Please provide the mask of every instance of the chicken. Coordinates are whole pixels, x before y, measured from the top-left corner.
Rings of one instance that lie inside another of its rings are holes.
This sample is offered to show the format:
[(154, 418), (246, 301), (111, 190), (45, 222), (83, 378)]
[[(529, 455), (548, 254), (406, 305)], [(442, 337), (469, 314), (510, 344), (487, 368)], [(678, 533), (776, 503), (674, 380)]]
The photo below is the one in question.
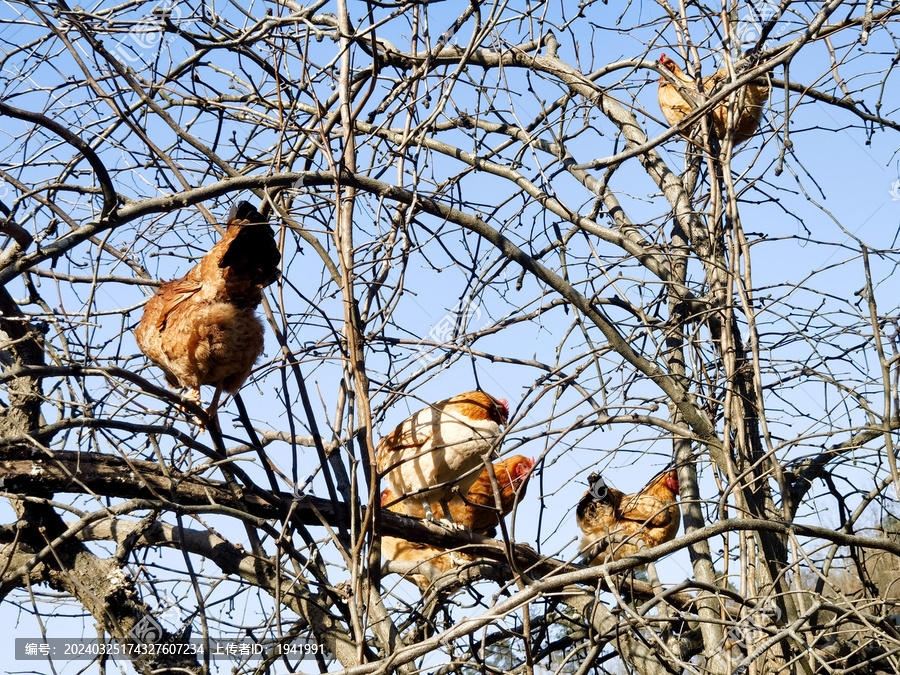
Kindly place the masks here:
[[(381, 555), (386, 560), (402, 564), (398, 566), (394, 565), (387, 571), (395, 571), (406, 577), (418, 586), (420, 590), (424, 593), (432, 583), (432, 579), (449, 571), (466, 560), (471, 559), (467, 555), (456, 552), (448, 554), (445, 549), (438, 547), (389, 536), (383, 536), (381, 543)], [(385, 490), (382, 494), (382, 503), (387, 503), (392, 497), (389, 490)]]
[(584, 533), (580, 546), (582, 552), (593, 566), (633, 555), (641, 549), (636, 539), (642, 539), (649, 548), (672, 540), (678, 531), (680, 515), (678, 501), (679, 483), (675, 469), (658, 475), (639, 493), (628, 495), (606, 485), (598, 474), (592, 473), (589, 478), (590, 488), (578, 503), (576, 514), (578, 526)]
[(498, 516), (494, 490), (487, 469), (483, 469), (463, 498), (456, 494), (449, 502), (449, 510), (454, 521), (480, 534), (487, 536), (495, 536), (498, 520), (511, 512), (517, 498), (521, 500), (525, 493), (530, 475), (535, 463), (534, 458), (527, 458), (521, 455), (516, 455), (492, 464), (500, 493), (501, 512)]
[[(482, 535), (491, 536), (495, 535), (495, 527), (499, 522), (493, 488), (486, 467), (481, 472), (464, 497), (456, 493), (448, 502), (449, 510), (454, 522)], [(535, 461), (519, 454), (492, 464), (498, 485), (502, 510), (500, 517), (507, 515), (513, 508), (517, 492), (520, 501), (527, 488), (527, 479)], [(382, 505), (397, 513), (402, 513), (418, 518), (426, 518), (425, 508), (415, 503), (403, 507), (403, 502), (393, 503), (397, 500), (388, 488), (382, 492)], [(433, 502), (431, 506), (433, 514), (443, 516), (443, 507)]]
[[(448, 503), (449, 509), (455, 522), (485, 536), (494, 536), (499, 519), (512, 511), (517, 498), (521, 500), (525, 493), (534, 461), (519, 454), (493, 464), (500, 494), (501, 511), (498, 515), (491, 481), (487, 469), (483, 469), (464, 497), (456, 493)], [(471, 556), (458, 552), (446, 553), (445, 549), (385, 535), (382, 539), (382, 556), (388, 560), (411, 564), (409, 576), (424, 593), (431, 582), (423, 563), (430, 563), (439, 573), (444, 573), (468, 560), (472, 560)], [(425, 517), (425, 509), (421, 507), (405, 508), (402, 502), (393, 503), (396, 499), (389, 488), (382, 492), (381, 505), (394, 512), (421, 518)], [(432, 503), (432, 509), (436, 510), (439, 506)]]
[[(733, 145), (736, 147), (754, 135), (758, 128), (762, 117), (763, 107), (769, 96), (769, 84), (748, 84), (717, 105), (712, 111), (713, 127), (720, 141), (725, 141), (728, 125), (729, 100), (734, 101)], [(658, 98), (661, 110), (669, 125), (675, 125), (695, 109), (685, 98), (679, 88), (661, 77), (659, 81)], [(662, 54), (659, 62), (672, 73), (689, 95), (698, 93), (695, 80), (687, 76), (676, 63)], [(703, 79), (703, 91), (708, 97), (719, 82), (727, 83), (729, 79), (726, 69), (722, 69)], [(699, 105), (700, 101), (696, 97), (693, 102)]]
[(138, 346), (149, 359), (163, 370), (166, 380), (172, 387), (190, 388), (189, 398), (199, 401), (201, 385), (215, 386), (215, 392), (208, 412), (214, 416), (222, 391), (232, 395), (240, 389), (263, 350), (264, 328), (255, 311), (262, 298), (262, 289), (279, 278), (278, 267), (281, 257), (271, 228), (253, 206), (243, 200), (231, 209), (225, 235), (184, 277), (164, 283), (146, 305), (135, 335)]
[[(420, 508), (425, 509), (425, 516), (433, 519), (432, 502), (445, 502), (455, 493), (466, 494), (478, 477), (477, 467), (481, 465), (485, 454), (492, 450), (501, 433), (501, 426), (506, 424), (509, 412), (507, 400), (495, 398), (481, 391), (465, 393), (436, 403), (412, 415), (379, 441), (375, 453), (377, 471), (386, 479), (387, 486), (400, 501), (402, 512), (412, 515)], [(453, 519), (449, 508), (443, 508), (444, 518)]]

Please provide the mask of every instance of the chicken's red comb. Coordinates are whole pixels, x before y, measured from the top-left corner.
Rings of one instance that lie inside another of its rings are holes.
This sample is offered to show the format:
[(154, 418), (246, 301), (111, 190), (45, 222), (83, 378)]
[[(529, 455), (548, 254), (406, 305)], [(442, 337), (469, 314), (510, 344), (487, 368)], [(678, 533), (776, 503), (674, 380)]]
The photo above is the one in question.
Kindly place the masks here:
[(661, 62), (665, 62), (666, 58), (667, 58), (665, 53), (662, 53), (659, 60)]
[(509, 415), (509, 404), (507, 400), (508, 399), (502, 398), (498, 400), (500, 401), (499, 402), (502, 406), (506, 414), (507, 419)]

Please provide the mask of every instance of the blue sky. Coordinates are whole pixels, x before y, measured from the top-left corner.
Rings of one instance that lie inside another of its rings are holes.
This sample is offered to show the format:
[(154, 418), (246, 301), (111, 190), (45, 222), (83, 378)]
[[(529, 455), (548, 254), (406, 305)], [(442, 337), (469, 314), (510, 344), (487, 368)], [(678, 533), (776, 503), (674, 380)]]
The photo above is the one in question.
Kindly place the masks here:
[[(853, 293), (865, 284), (857, 240), (876, 250), (896, 248), (900, 203), (890, 192), (898, 179), (896, 131), (878, 130), (868, 144), (855, 115), (792, 95), (791, 137), (794, 145), (781, 175), (775, 175), (784, 105), (783, 91), (775, 89), (761, 134), (741, 149), (732, 166), (746, 192), (741, 209), (743, 228), (753, 242), (751, 258), (761, 331), (765, 337), (807, 320), (848, 324), (867, 309)], [(531, 320), (478, 339), (472, 348), (522, 363), (477, 362), (478, 381), (489, 393), (509, 399), (513, 410), (535, 406), (511, 428), (503, 450), (546, 459), (514, 521), (516, 538), (562, 558), (576, 557), (574, 507), (590, 470), (602, 470), (612, 484), (625, 492), (637, 491), (670, 460), (671, 442), (653, 429), (602, 426), (561, 434), (578, 415), (590, 412), (573, 390), (545, 390), (544, 371), (527, 363), (559, 364), (569, 373), (584, 363), (585, 337), (571, 328), (575, 316), (560, 305)], [(553, 298), (529, 276), (518, 290), (519, 268), (502, 264), (493, 248), (429, 216), (418, 214), (411, 227), (418, 244), (402, 277), (403, 290), (385, 335), (401, 339), (427, 338), (460, 301), (471, 302), (471, 330), (539, 307)], [(334, 421), (336, 393), (343, 373), (334, 352), (329, 322), (339, 328), (343, 313), (333, 285), (322, 289), (325, 275), (313, 249), (288, 230), (285, 234), (284, 287), (268, 291), (271, 304), (286, 320), (323, 430)], [(173, 175), (141, 164), (140, 147), (126, 126), (111, 126), (109, 108), (90, 100), (85, 88), (66, 89), (67, 75), (78, 72), (71, 57), (55, 42), (52, 58), (6, 90), (20, 94), (12, 104), (35, 109), (76, 106), (59, 116), (89, 139), (109, 131), (101, 156), (114, 172), (117, 190), (132, 200), (172, 192)], [(138, 305), (147, 294), (141, 287), (110, 282), (90, 288), (41, 278), (41, 291), (52, 308), (69, 312), (68, 338), (90, 345), (87, 359), (124, 365), (162, 384), (161, 374), (139, 352), (130, 334), (140, 315), (137, 310), (124, 317), (121, 309)], [(134, 257), (155, 279), (182, 276), (219, 236), (195, 207), (148, 218), (112, 234), (107, 242)], [(588, 18), (596, 28), (575, 34), (559, 28), (560, 56), (585, 72), (623, 58), (656, 59), (663, 50), (674, 56), (674, 34), (639, 3), (629, 8), (622, 23), (649, 21), (624, 35), (611, 30), (622, 8), (592, 4)], [(552, 225), (569, 228), (510, 190), (509, 182), (482, 172), (464, 179), (445, 198), (461, 198), (519, 245), (538, 252), (557, 237)], [(486, 75), (473, 67), (460, 81), (447, 115), (491, 106), (511, 122), (526, 124), (564, 91), (536, 74), (513, 71)], [(801, 438), (860, 418), (858, 411), (843, 413), (833, 391), (809, 381), (768, 395), (771, 431), (779, 439), (794, 439), (778, 455), (786, 457), (814, 451), (823, 437)], [(605, 296), (652, 297), (660, 288), (646, 271), (628, 263), (612, 245), (576, 236), (568, 252), (573, 276), (593, 275), (583, 286)], [(292, 381), (283, 400), (278, 346), (270, 332), (258, 379), (246, 385), (241, 395), (261, 428), (283, 430), (291, 413), (301, 431), (306, 426)], [(422, 405), (476, 387), (471, 360), (466, 356), (418, 381), (412, 398), (399, 401), (376, 419), (376, 438)], [(669, 206), (635, 159), (617, 169), (609, 184), (634, 222), (669, 231)], [(619, 70), (599, 80), (609, 93), (631, 105), (650, 138), (662, 133), (654, 72), (639, 69), (624, 78)], [(578, 163), (621, 152), (613, 126), (589, 109), (568, 115), (566, 132), (585, 127), (569, 144)], [(203, 81), (190, 83), (200, 97), (213, 91), (246, 94), (245, 72), (258, 74), (261, 91), (272, 92), (272, 80), (248, 63), (221, 53), (206, 57)], [(530, 150), (521, 152), (522, 173), (581, 213), (589, 213), (594, 194), (555, 166), (542, 176), (535, 161), (548, 165), (546, 155)], [(387, 356), (375, 339), (369, 361), (376, 406), (385, 401), (385, 390), (417, 370), (413, 345)], [(292, 213), (331, 252), (328, 190), (300, 189)], [(151, 41), (152, 30), (136, 41), (123, 32), (118, 38), (141, 56), (131, 64), (140, 74), (150, 59), (178, 62), (192, 51), (183, 40)], [(371, 257), (392, 205), (361, 200), (356, 212), (359, 261)], [(616, 388), (620, 362), (597, 343), (604, 378), (617, 395), (610, 407), (630, 411), (639, 399), (660, 393), (648, 382)], [(838, 47), (845, 78), (884, 64), (893, 45), (884, 33), (874, 32), (866, 52)], [(860, 341), (850, 328), (827, 344), (790, 343), (764, 352), (774, 363), (836, 353)], [(72, 150), (41, 135), (47, 164), (16, 169), (23, 182), (52, 181)], [(162, 407), (158, 400), (106, 391), (104, 410), (147, 421)], [(828, 56), (822, 45), (811, 45), (790, 64), (792, 81), (821, 84)], [(893, 257), (873, 257), (877, 293), (885, 314), (896, 314), (898, 285), (893, 276)], [(421, 167), (421, 186), (452, 179), (466, 165), (433, 154)], [(182, 144), (173, 153), (192, 184), (211, 184), (218, 178)], [(55, 266), (59, 274), (85, 275), (97, 257), (96, 248), (85, 245)], [(146, 109), (133, 115), (160, 148), (177, 142), (175, 134)], [(70, 615), (51, 621), (50, 634), (90, 635), (92, 623), (67, 606)], [(42, 29), (3, 22), (0, 27), (4, 50), (37, 38)], [(34, 620), (6, 601), (0, 613), (16, 629), (7, 637), (39, 633)], [(455, 17), (451, 3), (439, 3), (428, 9), (432, 44)], [(685, 552), (666, 558), (659, 571), (667, 582), (692, 575)], [(208, 139), (217, 134), (213, 115), (193, 123), (194, 110), (176, 110), (179, 122)], [(854, 356), (863, 375), (838, 362), (837, 377), (871, 379), (871, 351)], [(380, 28), (380, 35), (407, 49), (410, 24), (397, 20)], [(674, 137), (660, 151), (672, 170), (681, 170), (685, 143)], [(48, 225), (47, 212), (25, 203), (22, 222), (36, 234)], [(334, 42), (309, 42), (310, 60), (320, 66), (337, 56)], [(360, 149), (360, 167), (395, 161), (379, 145)], [(266, 452), (290, 476), (293, 459), (289, 445), (275, 442)], [(472, 295), (471, 272), (457, 261), (504, 281)], [(97, 268), (100, 274), (134, 276), (127, 265), (104, 254)], [(272, 128), (247, 138), (236, 140), (263, 153), (278, 135)], [(803, 514), (824, 525), (837, 522), (824, 499)], [(509, 21), (498, 36), (512, 43), (528, 39), (528, 29)], [(859, 74), (867, 103), (871, 108), (878, 95), (875, 77)], [(457, 132), (440, 137), (466, 151), (486, 151)], [(265, 612), (244, 597), (232, 614), (238, 618)], [(204, 205), (222, 221), (232, 200), (242, 194)], [(704, 41), (704, 73), (713, 72), (715, 39)], [(299, 477), (309, 473), (315, 452), (299, 449)], [(585, 387), (600, 389), (599, 376), (589, 367), (578, 377)], [(231, 521), (210, 516), (209, 523), (242, 540)], [(4, 119), (7, 149), (23, 125)], [(307, 87), (324, 99), (333, 94), (324, 78)], [(299, 60), (287, 56), (281, 66), (299, 80)], [(73, 217), (84, 223), (91, 214), (73, 197)], [(871, 481), (868, 468), (846, 473), (847, 481)], [(717, 496), (711, 474), (704, 469), (703, 494)], [(449, 44), (466, 44), (472, 28), (467, 23)], [(150, 557), (177, 566), (178, 556), (153, 552)], [(384, 283), (391, 289), (402, 282), (395, 268)], [(89, 438), (72, 435), (71, 443), (91, 450)], [(227, 127), (217, 140), (223, 154), (230, 143)], [(631, 322), (627, 313), (608, 308), (615, 321)], [(5, 80), (14, 80), (14, 58), (5, 63)], [(221, 414), (227, 428), (235, 408), (230, 402)], [(765, 374), (769, 385), (781, 375), (776, 364)], [(242, 22), (232, 7), (220, 7), (232, 22)], [(557, 116), (540, 137), (552, 141)], [(9, 286), (17, 298), (26, 294), (18, 280)], [(289, 127), (283, 145), (296, 141), (296, 130)], [(398, 591), (413, 598), (414, 587), (403, 583)], [(373, 108), (386, 93), (380, 88), (368, 107)], [(353, 2), (350, 9), (358, 19), (363, 6)], [(559, 259), (550, 256), (545, 263), (559, 270)], [(92, 182), (87, 171), (71, 181)], [(380, 179), (397, 180), (392, 167)], [(261, 13), (269, 4), (257, 3), (250, 8)], [(440, 245), (428, 237), (440, 229)], [(691, 269), (698, 286), (703, 274)], [(486, 135), (486, 147), (500, 138)], [(171, 593), (186, 593), (184, 582)], [(80, 500), (86, 510), (98, 505)]]

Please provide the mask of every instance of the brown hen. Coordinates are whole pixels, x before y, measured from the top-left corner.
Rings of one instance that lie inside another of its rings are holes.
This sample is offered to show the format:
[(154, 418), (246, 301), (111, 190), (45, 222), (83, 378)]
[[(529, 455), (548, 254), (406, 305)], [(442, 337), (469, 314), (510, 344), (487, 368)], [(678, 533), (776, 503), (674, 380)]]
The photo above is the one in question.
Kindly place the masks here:
[[(448, 502), (450, 514), (454, 522), (482, 535), (493, 536), (495, 528), (499, 521), (492, 484), (487, 469), (483, 469), (464, 497), (455, 493)], [(527, 489), (527, 477), (535, 461), (519, 454), (496, 462), (493, 466), (500, 492), (500, 499), (502, 510), (500, 517), (507, 515), (512, 510), (517, 492), (520, 500)], [(397, 513), (401, 513), (418, 518), (426, 518), (426, 511), (420, 504), (400, 505), (404, 502), (394, 503), (396, 498), (388, 488), (382, 492), (382, 505)], [(431, 503), (434, 516), (446, 518), (443, 512), (443, 506), (438, 503)]]
[[(752, 83), (743, 87), (715, 106), (712, 112), (713, 127), (720, 142), (725, 140), (728, 127), (728, 119), (729, 101), (734, 101), (733, 144), (735, 148), (755, 134), (760, 124), (764, 105), (769, 95), (769, 85)], [(692, 106), (679, 88), (661, 77), (659, 81), (658, 99), (661, 110), (669, 125), (673, 126), (691, 113), (696, 106)], [(698, 92), (695, 80), (687, 76), (675, 62), (662, 54), (659, 62), (672, 73), (689, 96)], [(708, 97), (718, 82), (727, 82), (729, 78), (726, 70), (722, 69), (702, 80), (703, 91)], [(700, 104), (698, 98), (694, 97), (694, 104)]]
[(262, 298), (262, 289), (276, 280), (281, 256), (270, 227), (254, 207), (243, 201), (231, 209), (225, 235), (184, 277), (164, 283), (145, 306), (143, 316), (135, 332), (135, 338), (142, 352), (162, 370), (170, 386), (190, 389), (189, 397), (199, 401), (201, 385), (211, 385), (216, 389), (208, 412), (214, 415), (221, 393), (235, 394), (247, 378), (263, 350), (264, 328), (255, 311)]
[[(455, 522), (485, 536), (494, 536), (496, 526), (501, 518), (511, 512), (518, 496), (519, 501), (524, 495), (535, 460), (519, 455), (496, 462), (493, 466), (500, 492), (501, 512), (497, 511), (491, 481), (487, 469), (483, 469), (464, 498), (458, 494), (453, 496), (447, 504)], [(382, 556), (388, 560), (413, 564), (411, 570), (421, 569), (424, 573), (428, 570), (422, 566), (429, 562), (439, 573), (444, 573), (473, 558), (457, 551), (448, 554), (445, 549), (396, 537), (384, 536), (382, 540)], [(394, 512), (424, 518), (426, 514), (425, 509), (420, 506), (410, 508), (402, 506), (403, 502), (395, 503), (395, 497), (387, 488), (381, 494), (381, 505)], [(411, 571), (408, 576), (424, 592), (431, 582), (428, 574)], [(432, 507), (434, 514), (443, 514), (442, 508), (435, 502)]]
[(576, 510), (577, 524), (584, 534), (579, 548), (591, 565), (596, 565), (633, 555), (641, 549), (636, 539), (642, 539), (647, 547), (653, 547), (673, 539), (678, 531), (680, 514), (678, 502), (679, 483), (676, 470), (670, 470), (659, 475), (639, 493), (627, 495), (607, 485), (598, 474), (592, 473), (589, 478), (590, 488), (581, 499)]

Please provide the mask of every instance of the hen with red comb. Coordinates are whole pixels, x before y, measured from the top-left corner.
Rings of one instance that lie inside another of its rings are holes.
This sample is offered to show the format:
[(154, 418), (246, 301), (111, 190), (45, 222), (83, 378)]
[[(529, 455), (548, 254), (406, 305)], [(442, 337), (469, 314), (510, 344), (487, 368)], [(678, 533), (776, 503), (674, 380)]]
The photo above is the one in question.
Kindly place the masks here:
[[(752, 137), (756, 132), (760, 124), (764, 107), (769, 95), (768, 83), (760, 79), (739, 89), (733, 94), (713, 108), (712, 113), (713, 128), (719, 140), (724, 141), (731, 132), (734, 148)], [(687, 76), (673, 60), (662, 54), (659, 60), (662, 66), (671, 72), (681, 86), (676, 86), (663, 78), (659, 79), (658, 99), (661, 110), (668, 124), (672, 127), (694, 111), (694, 106), (685, 99), (685, 95), (694, 99), (693, 104), (700, 104), (699, 92), (695, 79)], [(730, 79), (727, 70), (723, 68), (702, 80), (702, 87), (705, 95), (710, 96), (718, 83), (727, 84)]]
[[(501, 518), (509, 514), (524, 496), (535, 463), (535, 459), (517, 455), (494, 462), (493, 467), (499, 492), (496, 496), (487, 468), (482, 469), (477, 479), (465, 495), (455, 494), (448, 502), (453, 521), (480, 534), (492, 537), (496, 536), (496, 528)], [(475, 559), (471, 555), (458, 550), (448, 553), (443, 548), (384, 535), (382, 539), (382, 555), (385, 559), (399, 563), (408, 563), (407, 569), (390, 564), (387, 571), (397, 571), (408, 576), (424, 593), (433, 580), (439, 575)], [(392, 511), (421, 518), (425, 516), (424, 510), (406, 500), (397, 503), (391, 490), (387, 489), (382, 492), (380, 504)], [(441, 507), (436, 503), (431, 503), (432, 512), (436, 514)], [(496, 505), (499, 496), (499, 511)]]
[[(484, 456), (494, 448), (508, 419), (509, 409), (507, 401), (478, 390), (461, 394), (435, 403), (413, 414), (378, 442), (375, 453), (377, 469), (395, 498), (404, 500), (398, 503), (405, 514), (414, 515), (422, 509), (433, 518), (430, 502), (440, 502), (443, 506), (454, 493), (466, 495), (477, 479)], [(451, 519), (450, 509), (445, 506), (442, 513)]]

